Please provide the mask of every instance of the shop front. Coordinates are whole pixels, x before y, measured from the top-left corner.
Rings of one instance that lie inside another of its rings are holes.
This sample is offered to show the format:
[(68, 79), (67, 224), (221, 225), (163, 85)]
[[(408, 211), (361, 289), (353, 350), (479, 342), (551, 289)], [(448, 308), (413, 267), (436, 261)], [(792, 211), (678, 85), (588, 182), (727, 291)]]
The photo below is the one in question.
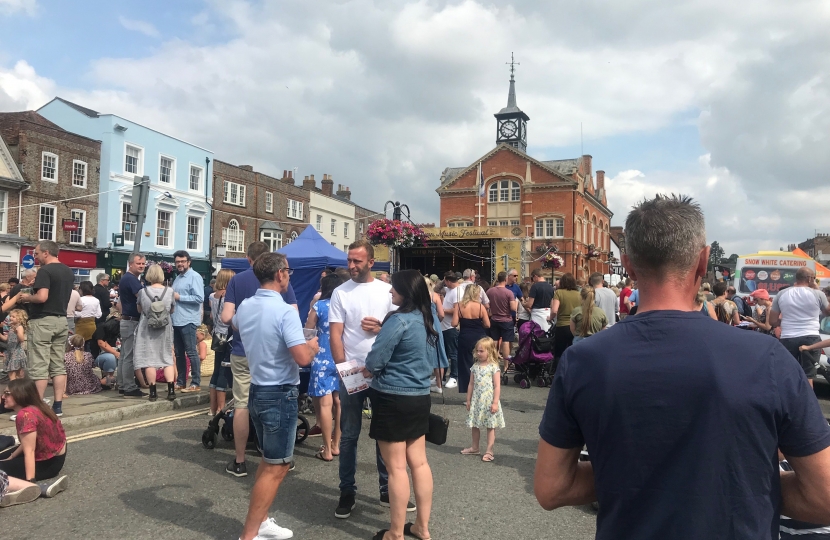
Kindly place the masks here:
[[(75, 276), (75, 283), (77, 284), (83, 281), (92, 281), (94, 284), (96, 274), (104, 271), (102, 266), (98, 265), (98, 253), (95, 251), (86, 251), (60, 248), (58, 256), (59, 261), (71, 268)], [(24, 259), (28, 255), (34, 256), (35, 246), (24, 246), (20, 248), (19, 259), (22, 272)]]
[(424, 228), (428, 237), (427, 246), (419, 246), (399, 249), (399, 269), (418, 269), (425, 275), (435, 274), (441, 276), (448, 270), (461, 272), (465, 269), (473, 269), (486, 280), (493, 281), (498, 272), (516, 267), (523, 276), (527, 273), (525, 258), (529, 240), (523, 236), (523, 231), (517, 227), (447, 227), (445, 228)]
[[(127, 268), (127, 262), (130, 252), (126, 251), (110, 250), (103, 250), (97, 254), (97, 263), (103, 270), (110, 275), (112, 283), (117, 283)], [(210, 281), (213, 272), (213, 268), (209, 260), (205, 259), (199, 259), (193, 258), (191, 267), (202, 276), (206, 284)], [(174, 271), (174, 260), (172, 255), (164, 255), (157, 253), (143, 253), (148, 262), (155, 262), (159, 263), (164, 262), (169, 264), (171, 269), (169, 277), (173, 277)]]

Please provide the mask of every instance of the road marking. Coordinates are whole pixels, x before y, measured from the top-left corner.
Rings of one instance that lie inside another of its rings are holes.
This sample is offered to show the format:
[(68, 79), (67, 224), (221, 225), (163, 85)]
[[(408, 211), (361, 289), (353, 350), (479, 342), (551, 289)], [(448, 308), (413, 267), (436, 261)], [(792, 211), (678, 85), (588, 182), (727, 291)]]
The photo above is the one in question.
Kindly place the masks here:
[(144, 428), (176, 420), (189, 418), (202, 415), (209, 409), (204, 408), (197, 411), (191, 411), (172, 415), (160, 418), (138, 422), (110, 428), (98, 430), (68, 437), (66, 438), (67, 443), (72, 442), (77, 442), (94, 438), (121, 433), (127, 431)]

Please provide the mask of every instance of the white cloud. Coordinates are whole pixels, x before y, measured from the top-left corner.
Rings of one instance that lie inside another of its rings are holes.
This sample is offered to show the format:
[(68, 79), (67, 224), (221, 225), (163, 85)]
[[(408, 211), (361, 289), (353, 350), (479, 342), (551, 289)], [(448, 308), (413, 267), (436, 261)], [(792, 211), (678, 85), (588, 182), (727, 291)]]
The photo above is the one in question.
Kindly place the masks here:
[(125, 29), (138, 32), (150, 37), (156, 38), (160, 37), (160, 33), (153, 24), (142, 20), (134, 19), (129, 19), (123, 16), (119, 16), (119, 22)]
[[(124, 115), (214, 150), (219, 160), (250, 164), (272, 175), (297, 166), (301, 175), (331, 173), (336, 182), (351, 186), (355, 202), (378, 210), (388, 198), (407, 202), (417, 220), (434, 221), (438, 213), (437, 183), (444, 166), (464, 166), (493, 147), (494, 113), (506, 104), (509, 52), (517, 53), (518, 104), (530, 115), (530, 150), (578, 143), (581, 122), (589, 139), (658, 131), (696, 116), (705, 156), (687, 171), (611, 171), (596, 154), (594, 168), (607, 170), (610, 204), (621, 224), (631, 203), (657, 191), (681, 191), (700, 200), (706, 213), (711, 237), (735, 253), (784, 246), (830, 225), (818, 201), (829, 194), (822, 178), (830, 163), (826, 149), (830, 123), (830, 35), (826, 34), (830, 5), (820, 0), (756, 0), (750, 9), (740, 3), (717, 0), (683, 0), (664, 6), (656, 2), (587, 0), (583, 2), (514, 0), (508, 4), (445, 0), (284, 3), (212, 2), (189, 20), (196, 29), (221, 28), (230, 38), (214, 45), (170, 39), (142, 58), (100, 58), (89, 66), (93, 88), (85, 91), (62, 88), (37, 76), (26, 62), (0, 73), (0, 108), (6, 110), (59, 94), (94, 109)], [(122, 19), (123, 26), (158, 38), (160, 32), (149, 23)]]
[(4, 14), (7, 15), (22, 12), (29, 16), (36, 15), (38, 6), (36, 0), (0, 0), (0, 14)]

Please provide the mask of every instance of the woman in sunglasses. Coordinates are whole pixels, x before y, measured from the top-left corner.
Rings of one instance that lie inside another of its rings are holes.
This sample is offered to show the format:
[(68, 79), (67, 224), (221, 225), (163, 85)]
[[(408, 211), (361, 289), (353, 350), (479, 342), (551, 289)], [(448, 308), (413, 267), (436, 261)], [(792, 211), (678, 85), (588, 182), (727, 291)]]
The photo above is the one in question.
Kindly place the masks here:
[(57, 476), (64, 464), (66, 453), (66, 437), (61, 422), (49, 406), (44, 403), (40, 397), (34, 382), (29, 378), (10, 380), (7, 390), (3, 394), (6, 407), (16, 411), (16, 427), (20, 444), (0, 453), (0, 470), (11, 476), (32, 482)]

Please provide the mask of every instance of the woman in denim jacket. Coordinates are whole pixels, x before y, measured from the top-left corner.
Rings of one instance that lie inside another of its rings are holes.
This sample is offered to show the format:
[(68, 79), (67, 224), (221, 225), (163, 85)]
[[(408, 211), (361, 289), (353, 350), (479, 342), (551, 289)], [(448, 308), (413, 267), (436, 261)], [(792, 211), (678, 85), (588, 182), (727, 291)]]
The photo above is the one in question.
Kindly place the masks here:
[[(439, 322), (434, 313), (428, 290), (422, 276), (415, 270), (405, 270), (392, 275), (392, 301), (399, 309), (388, 314), (366, 360), (364, 375), (372, 378), (369, 393), (373, 408), (369, 436), (377, 441), (389, 474), (389, 492), (391, 511), (391, 529), (379, 531), (374, 538), (378, 540), (399, 538), (404, 534), (421, 538), (430, 538), (428, 524), (431, 510), (433, 481), (425, 450), (425, 435), (429, 429), (430, 397), (430, 377), (437, 366), (447, 364)], [(410, 491), (407, 464), (412, 474), (417, 510), (416, 523), (405, 523), (406, 508)]]

